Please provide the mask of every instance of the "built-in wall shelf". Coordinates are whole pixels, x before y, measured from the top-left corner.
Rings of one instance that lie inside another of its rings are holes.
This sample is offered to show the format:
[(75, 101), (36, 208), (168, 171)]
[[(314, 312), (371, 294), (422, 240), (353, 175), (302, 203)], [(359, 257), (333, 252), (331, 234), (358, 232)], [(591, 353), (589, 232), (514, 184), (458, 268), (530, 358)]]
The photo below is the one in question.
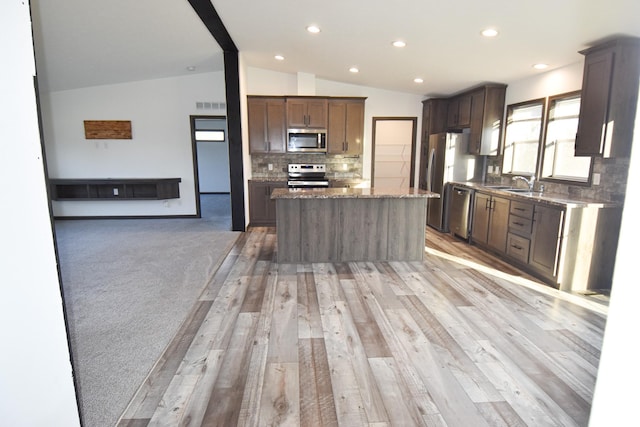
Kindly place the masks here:
[(179, 198), (179, 184), (182, 178), (135, 178), (129, 179), (122, 178), (118, 179), (50, 179), (50, 191), (52, 199), (61, 201), (104, 200), (157, 200)]

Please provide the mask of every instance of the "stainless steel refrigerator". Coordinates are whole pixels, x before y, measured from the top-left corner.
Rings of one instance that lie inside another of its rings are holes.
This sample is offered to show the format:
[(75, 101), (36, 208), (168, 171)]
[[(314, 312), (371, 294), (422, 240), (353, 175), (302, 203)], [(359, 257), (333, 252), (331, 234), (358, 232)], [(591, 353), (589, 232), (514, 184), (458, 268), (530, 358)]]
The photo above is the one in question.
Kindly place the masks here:
[(428, 161), (426, 172), (427, 190), (441, 194), (439, 199), (429, 199), (427, 209), (427, 219), (426, 223), (440, 231), (448, 232), (447, 211), (448, 202), (447, 183), (452, 182), (481, 181), (483, 176), (484, 157), (467, 154), (469, 137), (467, 133), (441, 133), (429, 135)]

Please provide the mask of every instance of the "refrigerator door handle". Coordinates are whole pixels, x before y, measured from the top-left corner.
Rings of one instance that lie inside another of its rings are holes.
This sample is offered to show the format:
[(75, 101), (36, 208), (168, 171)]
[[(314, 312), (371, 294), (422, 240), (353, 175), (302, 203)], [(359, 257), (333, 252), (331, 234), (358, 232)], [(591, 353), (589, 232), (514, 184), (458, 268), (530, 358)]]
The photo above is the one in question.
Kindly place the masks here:
[(432, 191), (432, 187), (434, 178), (435, 150), (435, 149), (432, 148), (429, 154), (429, 157), (427, 169), (427, 189), (428, 191)]

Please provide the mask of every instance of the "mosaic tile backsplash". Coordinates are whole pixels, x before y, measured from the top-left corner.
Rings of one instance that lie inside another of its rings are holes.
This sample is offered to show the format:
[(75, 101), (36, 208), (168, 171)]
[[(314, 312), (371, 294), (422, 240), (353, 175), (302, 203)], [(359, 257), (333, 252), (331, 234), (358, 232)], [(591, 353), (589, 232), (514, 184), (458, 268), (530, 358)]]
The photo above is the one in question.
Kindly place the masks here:
[[(326, 174), (328, 179), (362, 179), (362, 156), (356, 156), (334, 155), (313, 153), (311, 154), (251, 154), (252, 179), (285, 180), (287, 177), (287, 167), (289, 163), (325, 163), (327, 170)], [(272, 170), (269, 169), (269, 165), (272, 165)]]
[[(536, 189), (541, 184), (545, 186), (545, 191), (570, 196), (615, 202), (623, 202), (625, 193), (629, 166), (629, 158), (615, 158), (611, 159), (601, 158), (594, 158), (594, 162), (592, 172), (600, 174), (600, 183), (597, 185), (585, 186), (587, 185), (573, 185), (542, 181), (536, 182)], [(502, 157), (497, 157), (493, 158), (488, 158), (488, 169), (498, 173), (487, 173), (487, 183), (510, 185), (511, 181), (510, 177), (502, 177), (499, 172), (502, 162)]]

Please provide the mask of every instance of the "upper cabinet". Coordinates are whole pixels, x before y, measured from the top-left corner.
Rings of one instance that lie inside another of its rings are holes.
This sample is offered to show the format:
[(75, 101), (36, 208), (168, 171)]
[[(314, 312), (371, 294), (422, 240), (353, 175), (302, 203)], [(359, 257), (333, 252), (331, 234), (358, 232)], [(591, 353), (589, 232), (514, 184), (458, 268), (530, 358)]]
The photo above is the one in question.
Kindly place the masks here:
[(457, 129), (466, 128), (470, 126), (472, 104), (471, 95), (467, 94), (463, 94), (454, 98), (449, 101), (447, 117), (447, 129)]
[(364, 121), (364, 99), (360, 98), (356, 99), (330, 99), (328, 102), (328, 108), (327, 149), (329, 154), (361, 154), (363, 149)]
[(327, 115), (328, 117), (328, 103), (327, 99), (319, 98), (287, 98), (286, 104), (288, 128), (315, 128), (326, 129), (328, 124)]
[(575, 156), (629, 157), (630, 153), (637, 102), (640, 67), (640, 38), (620, 38), (579, 52), (585, 55), (585, 61), (580, 112), (575, 148)]
[(471, 102), (471, 109), (470, 132), (468, 152), (471, 154), (495, 156), (499, 154), (500, 142), (502, 127), (502, 122), (505, 104), (506, 85), (492, 84), (483, 87), (474, 91), (470, 94)]
[[(454, 130), (459, 131), (468, 128), (470, 132), (468, 154), (495, 156), (499, 154), (503, 114), (505, 105), (506, 85), (500, 84), (488, 84), (475, 88), (449, 99), (436, 98), (423, 101), (423, 132), (425, 136), (422, 141), (428, 140), (428, 134), (438, 133), (448, 130)], [(424, 129), (424, 124), (428, 124), (427, 130)]]
[(250, 153), (284, 153), (286, 150), (286, 130), (285, 99), (276, 97), (270, 98), (249, 96), (247, 100), (249, 133), (249, 143)]

